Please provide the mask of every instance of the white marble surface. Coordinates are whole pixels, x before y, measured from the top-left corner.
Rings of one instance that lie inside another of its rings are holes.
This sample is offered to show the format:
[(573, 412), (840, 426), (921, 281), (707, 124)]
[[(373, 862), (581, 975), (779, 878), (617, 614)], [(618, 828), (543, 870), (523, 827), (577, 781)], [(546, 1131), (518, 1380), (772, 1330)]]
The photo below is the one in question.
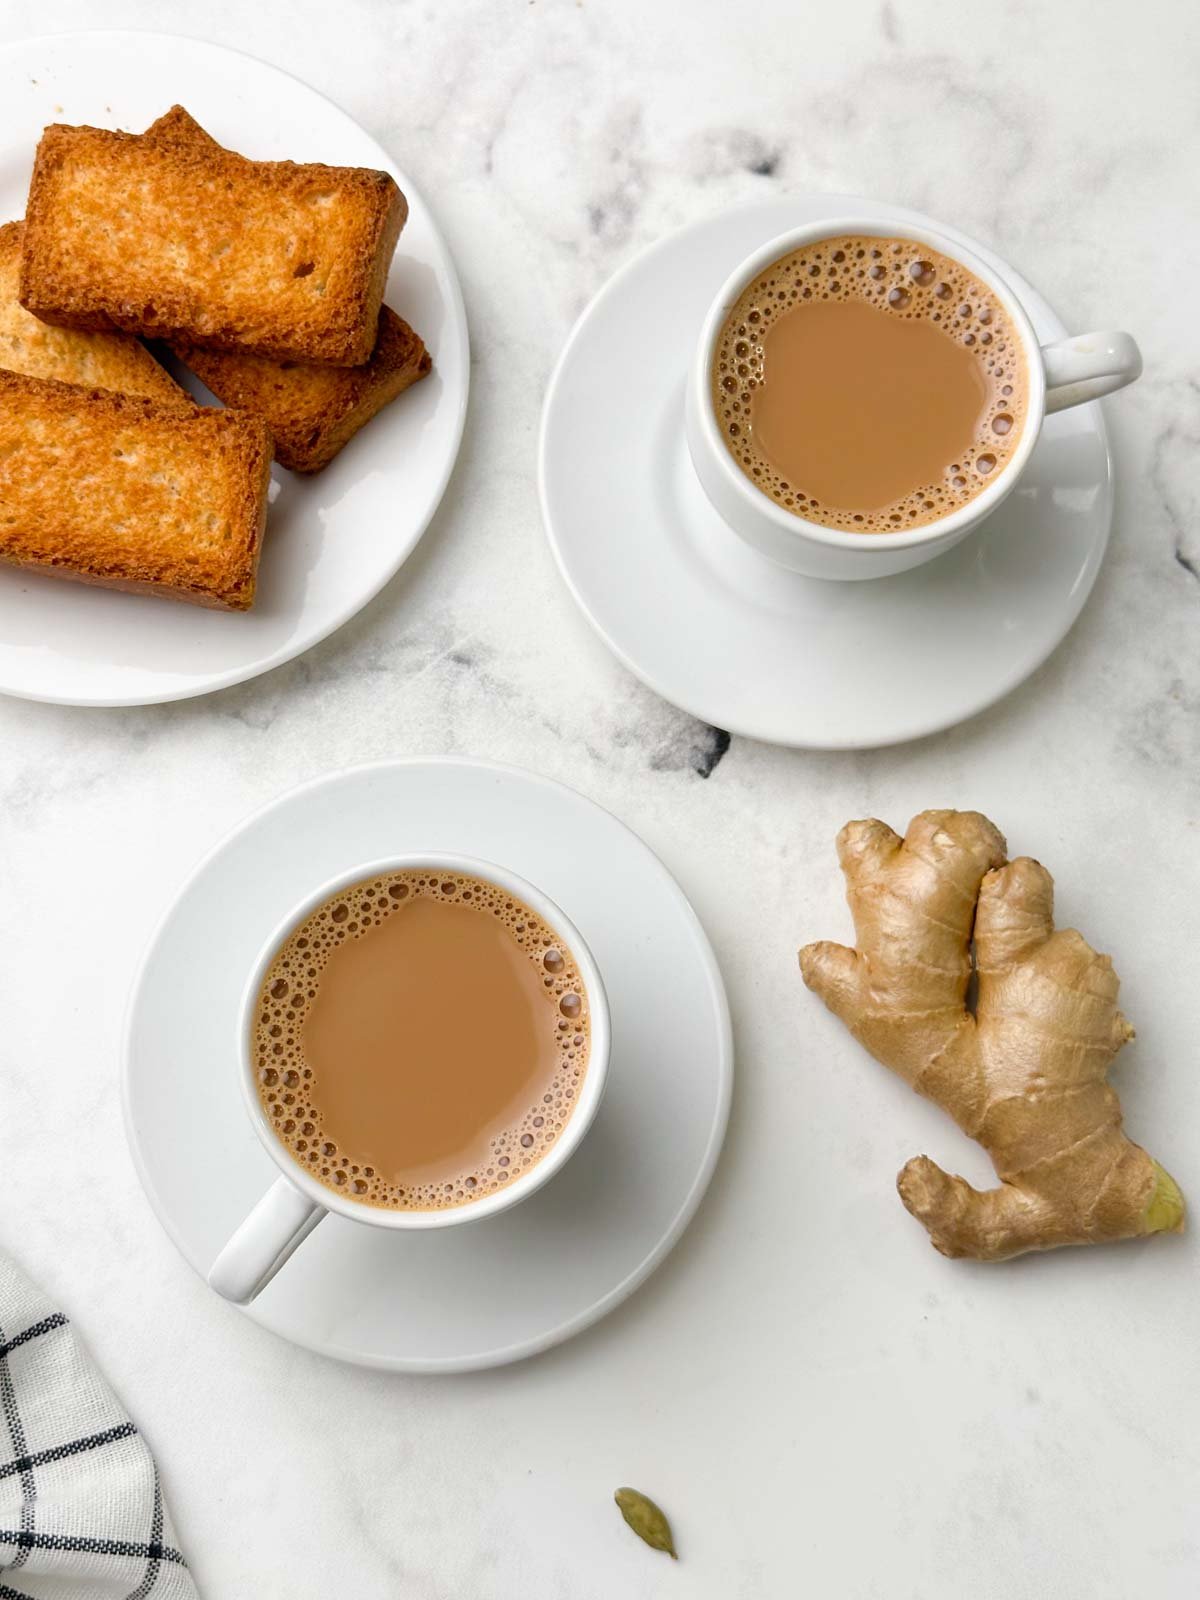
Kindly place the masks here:
[[(861, 1054), (797, 982), (794, 946), (847, 930), (831, 839), (847, 817), (875, 813), (899, 824), (924, 804), (981, 806), (1058, 876), (1061, 914), (1115, 954), (1139, 1037), (1118, 1069), (1130, 1123), (1200, 1201), (1194, 966), (1200, 932), (1200, 707), (1196, 644), (1200, 605), (1200, 340), (1187, 265), (1200, 249), (1195, 193), (1198, 26), (1182, 0), (1011, 6), (842, 3), (818, 10), (762, 0), (742, 34), (728, 0), (232, 6), (49, 0), (0, 8), (0, 37), (94, 25), (171, 27), (242, 47), (287, 67), (339, 100), (418, 177), (456, 251), (473, 326), (476, 382), (465, 447), (444, 507), (414, 562), (358, 621), (297, 664), (214, 698), (151, 710), (95, 712), (0, 701), (0, 1129), (0, 1238), (70, 1311), (156, 1448), (181, 1536), (209, 1600), (333, 1593), (424, 1600), (609, 1600), (612, 1595), (1012, 1600), (1193, 1596), (1200, 1585), (1197, 1236), (982, 1268), (941, 1260), (897, 1203), (892, 1174), (919, 1149), (984, 1178), (981, 1155)], [(343, 1368), (283, 1345), (213, 1299), (180, 1261), (144, 1201), (125, 1150), (116, 1091), (118, 1030), (133, 963), (174, 884), (233, 822), (284, 787), (341, 763), (415, 751), (498, 756), (568, 780), (620, 813), (662, 854), (694, 899), (728, 974), (741, 1076), (726, 1156), (698, 1222), (667, 1266), (625, 1309), (575, 1343), (520, 1367), (464, 1380), (399, 1380)], [(1141, 338), (1148, 376), (1110, 408), (1120, 485), (1110, 560), (1079, 626), (1039, 675), (1000, 707), (946, 736), (870, 755), (811, 755), (731, 742), (657, 701), (608, 659), (562, 591), (540, 531), (533, 455), (541, 392), (569, 323), (612, 270), (646, 241), (718, 207), (788, 185), (871, 192), (953, 220), (1003, 251), (1077, 327), (1127, 325)], [(685, 1559), (677, 1568), (643, 1550), (618, 1522), (609, 1495), (621, 1481), (645, 1486), (673, 1513)]]

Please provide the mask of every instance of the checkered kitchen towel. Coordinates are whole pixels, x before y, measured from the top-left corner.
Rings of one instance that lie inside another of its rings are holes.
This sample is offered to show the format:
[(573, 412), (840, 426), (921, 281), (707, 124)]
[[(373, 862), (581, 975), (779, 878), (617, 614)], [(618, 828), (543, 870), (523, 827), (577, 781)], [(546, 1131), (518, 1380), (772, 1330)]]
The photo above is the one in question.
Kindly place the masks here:
[(0, 1600), (174, 1600), (196, 1600), (196, 1592), (163, 1504), (156, 1466), (148, 1448), (81, 1346), (68, 1322), (0, 1251)]

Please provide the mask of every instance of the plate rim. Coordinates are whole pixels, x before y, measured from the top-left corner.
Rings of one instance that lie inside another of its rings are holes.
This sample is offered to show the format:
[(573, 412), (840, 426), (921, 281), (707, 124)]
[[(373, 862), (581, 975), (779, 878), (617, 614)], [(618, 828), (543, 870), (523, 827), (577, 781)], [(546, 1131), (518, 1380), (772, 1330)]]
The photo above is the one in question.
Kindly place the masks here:
[(422, 191), (376, 139), (341, 104), (297, 74), (250, 51), (183, 33), (158, 29), (116, 28), (108, 29), (67, 29), (0, 42), (0, 69), (7, 64), (6, 58), (41, 45), (58, 45), (67, 40), (82, 42), (116, 38), (139, 38), (185, 46), (249, 61), (262, 70), (290, 80), (321, 100), (349, 124), (379, 153), (382, 168), (394, 175), (410, 204), (415, 200), (424, 213), (434, 244), (442, 256), (450, 292), (447, 312), (462, 341), (461, 371), (458, 375), (459, 394), (451, 422), (451, 444), (428, 507), (398, 551), (397, 558), (372, 586), (355, 597), (353, 604), (334, 613), (328, 623), (298, 643), (291, 637), (261, 661), (213, 674), (200, 683), (129, 694), (52, 693), (0, 683), (0, 694), (34, 703), (73, 706), (89, 709), (134, 707), (174, 703), (215, 693), (265, 675), (300, 657), (334, 634), (367, 607), (397, 575), (422, 539), (441, 504), (460, 455), (469, 402), (471, 374), (470, 334), (458, 271), (442, 231)]
[(256, 1313), (254, 1304), (236, 1309), (269, 1333), (324, 1357), (360, 1367), (405, 1374), (445, 1375), (493, 1369), (536, 1356), (592, 1327), (632, 1295), (662, 1264), (690, 1225), (710, 1185), (724, 1145), (731, 1113), (735, 1063), (732, 1017), (724, 979), (708, 934), (683, 887), (655, 850), (622, 817), (572, 785), (515, 764), (467, 756), (412, 755), (357, 763), (301, 781), (261, 804), (222, 835), (173, 888), (137, 958), (124, 1009), (119, 1040), (119, 1087), (123, 1129), (132, 1164), (151, 1211), (188, 1268), (204, 1281), (204, 1272), (195, 1262), (155, 1188), (142, 1151), (133, 1103), (132, 1070), (133, 1040), (149, 967), (178, 909), (190, 891), (231, 844), (285, 806), (323, 788), (366, 779), (383, 770), (461, 768), (531, 782), (595, 809), (619, 828), (645, 854), (681, 911), (703, 969), (716, 1023), (717, 1090), (712, 1120), (700, 1164), (670, 1223), (653, 1248), (634, 1269), (585, 1310), (531, 1338), (470, 1356), (441, 1358), (364, 1355), (337, 1345), (288, 1333)]
[[(694, 219), (643, 246), (608, 278), (576, 318), (553, 369), (542, 406), (537, 445), (538, 494), (544, 533), (563, 583), (588, 624), (621, 665), (663, 700), (702, 722), (715, 726), (710, 715), (684, 692), (667, 691), (654, 669), (635, 660), (617, 641), (586, 600), (570, 569), (550, 511), (548, 431), (559, 388), (578, 343), (585, 337), (591, 320), (653, 256), (692, 232), (698, 232), (724, 218), (814, 201), (869, 211), (882, 206), (890, 219), (914, 219), (962, 240), (986, 261), (1002, 261), (1004, 272), (1039, 301), (1060, 330), (1055, 337), (1067, 337), (1066, 325), (1037, 289), (1018, 270), (981, 242), (954, 226), (948, 227), (913, 209), (862, 196), (815, 190), (793, 190), (775, 197), (726, 207)], [(1105, 416), (1098, 401), (1089, 405), (1104, 460), (1102, 534), (1088, 553), (1081, 579), (1072, 586), (1063, 613), (1063, 627), (1034, 659), (1002, 677), (965, 711), (912, 720), (886, 736), (864, 741), (861, 736), (799, 737), (743, 720), (737, 726), (731, 718), (721, 725), (731, 735), (787, 749), (839, 752), (889, 748), (923, 739), (966, 723), (1006, 698), (1039, 670), (1064, 641), (1079, 618), (1097, 580), (1111, 539), (1115, 501), (1114, 464)]]

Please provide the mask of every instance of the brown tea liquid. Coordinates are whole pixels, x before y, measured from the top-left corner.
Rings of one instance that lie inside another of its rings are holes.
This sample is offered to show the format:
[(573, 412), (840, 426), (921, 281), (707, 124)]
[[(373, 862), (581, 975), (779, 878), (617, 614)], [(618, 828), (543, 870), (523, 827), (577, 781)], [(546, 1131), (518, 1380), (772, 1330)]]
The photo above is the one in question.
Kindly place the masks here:
[(752, 482), (790, 512), (826, 526), (863, 533), (895, 532), (935, 521), (971, 501), (1007, 463), (1021, 438), (1027, 410), (1027, 382), (1019, 338), (998, 298), (964, 267), (932, 249), (900, 238), (846, 236), (805, 246), (765, 268), (734, 303), (717, 341), (712, 372), (713, 407), (729, 451)]
[(417, 869), (392, 873), (355, 885), (317, 908), (281, 947), (262, 985), (254, 1023), (252, 1051), (260, 1101), (280, 1140), (312, 1175), (331, 1189), (372, 1205), (404, 1209), (453, 1208), (501, 1188), (541, 1160), (559, 1137), (577, 1102), (589, 1055), (588, 1001), (574, 958), (545, 922), (519, 899), (475, 877)]

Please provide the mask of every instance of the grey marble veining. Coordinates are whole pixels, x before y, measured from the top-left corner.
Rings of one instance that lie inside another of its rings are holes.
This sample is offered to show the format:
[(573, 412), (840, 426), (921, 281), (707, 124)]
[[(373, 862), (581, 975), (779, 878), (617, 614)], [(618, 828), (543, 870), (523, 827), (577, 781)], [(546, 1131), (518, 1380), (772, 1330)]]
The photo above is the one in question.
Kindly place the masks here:
[[(981, 1271), (937, 1259), (897, 1206), (892, 1174), (920, 1148), (981, 1178), (977, 1151), (869, 1063), (799, 987), (793, 953), (803, 939), (847, 932), (831, 840), (848, 817), (876, 813), (899, 825), (924, 805), (979, 806), (1056, 874), (1061, 916), (1115, 956), (1139, 1036), (1119, 1071), (1129, 1121), (1200, 1202), (1200, 1108), (1193, 976), (1200, 933), (1200, 336), (1188, 271), (1200, 248), (1197, 24), (1183, 3), (1033, 5), (953, 8), (922, 0), (807, 8), (765, 0), (749, 14), (718, 0), (453, 0), (450, 4), (45, 2), (36, 27), (147, 26), (203, 35), (275, 61), (334, 97), (394, 152), (430, 200), (458, 262), (472, 326), (474, 383), (466, 442), (442, 510), (404, 573), (356, 620), (298, 662), (209, 699), (140, 710), (83, 711), (0, 700), (0, 1137), (0, 1237), (73, 1315), (158, 1453), (183, 1542), (209, 1600), (331, 1592), (431, 1600), (590, 1600), (625, 1595), (917, 1597), (1190, 1597), (1197, 1589), (1195, 1359), (1200, 1313), (1194, 1239)], [(397, 1380), (341, 1368), (276, 1341), (206, 1294), (158, 1228), (126, 1157), (115, 1079), (122, 1012), (136, 958), (174, 887), (229, 826), (287, 786), (352, 761), (412, 753), (477, 754), (527, 765), (583, 789), (634, 826), (675, 871), (710, 932), (730, 985), (741, 1073), (727, 1154), (697, 1223), (664, 1269), (625, 1309), (579, 1341), (518, 1369), (460, 1380)], [(1113, 545), (1091, 601), (1063, 648), (1005, 703), (949, 733), (888, 751), (793, 753), (726, 737), (658, 700), (606, 654), (563, 590), (541, 532), (534, 467), (540, 400), (563, 338), (591, 295), (639, 247), (713, 210), (791, 188), (861, 192), (928, 210), (996, 246), (1076, 328), (1128, 326), (1143, 346), (1147, 376), (1108, 407), (1119, 485)], [(615, 1525), (609, 1495), (620, 1481), (639, 1482), (672, 1510), (687, 1563), (656, 1563)], [(886, 1232), (875, 1315), (851, 1322), (867, 1249)], [(0, 7), (0, 39), (29, 30), (27, 7)]]

